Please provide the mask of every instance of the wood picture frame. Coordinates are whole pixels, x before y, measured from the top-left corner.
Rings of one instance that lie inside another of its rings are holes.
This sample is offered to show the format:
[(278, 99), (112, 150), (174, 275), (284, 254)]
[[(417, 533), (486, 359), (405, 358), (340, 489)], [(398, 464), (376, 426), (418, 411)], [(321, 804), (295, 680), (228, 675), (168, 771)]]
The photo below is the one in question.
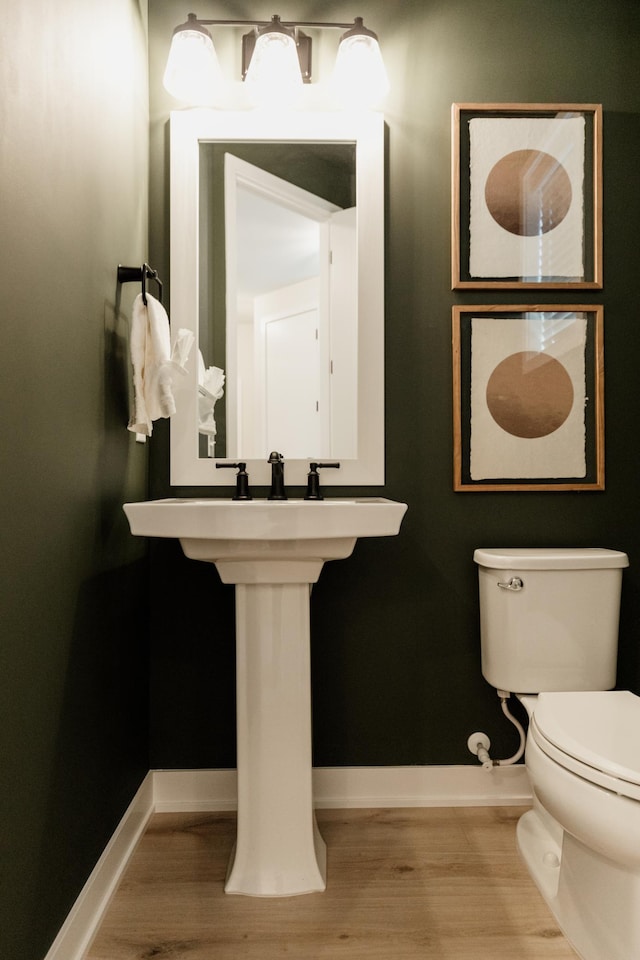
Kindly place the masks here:
[(456, 492), (527, 491), (604, 491), (604, 392), (603, 307), (599, 305), (543, 305), (492, 305), (452, 307), (454, 488)]
[(453, 103), (452, 108), (452, 289), (601, 289), (603, 284), (602, 227), (602, 105), (594, 104)]

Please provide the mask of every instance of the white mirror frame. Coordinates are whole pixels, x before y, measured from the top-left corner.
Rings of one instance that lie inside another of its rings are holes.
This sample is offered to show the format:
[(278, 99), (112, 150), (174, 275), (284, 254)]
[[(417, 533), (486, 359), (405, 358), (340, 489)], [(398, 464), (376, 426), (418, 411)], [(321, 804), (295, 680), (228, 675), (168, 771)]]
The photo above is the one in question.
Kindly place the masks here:
[[(170, 292), (172, 329), (174, 336), (179, 328), (191, 329), (196, 337), (185, 377), (173, 377), (177, 411), (171, 419), (171, 485), (230, 486), (234, 484), (233, 471), (216, 469), (216, 462), (233, 462), (243, 457), (200, 458), (198, 454), (197, 385), (199, 271), (199, 149), (201, 142), (245, 140), (316, 142), (325, 141), (356, 143), (356, 186), (358, 261), (358, 458), (340, 461), (340, 470), (333, 470), (326, 482), (333, 486), (383, 485), (384, 481), (384, 127), (381, 113), (293, 113), (227, 112), (204, 109), (192, 109), (170, 113)], [(284, 449), (286, 485), (305, 486), (310, 460), (288, 460)], [(246, 461), (251, 486), (269, 486), (271, 470), (266, 458)]]

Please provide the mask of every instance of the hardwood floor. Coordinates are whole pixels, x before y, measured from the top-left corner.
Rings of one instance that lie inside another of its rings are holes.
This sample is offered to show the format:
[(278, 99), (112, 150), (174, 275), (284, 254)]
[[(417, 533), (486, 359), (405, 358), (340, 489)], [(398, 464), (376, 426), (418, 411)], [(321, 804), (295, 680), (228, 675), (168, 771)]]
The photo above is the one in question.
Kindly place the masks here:
[(319, 810), (318, 821), (328, 849), (328, 883), (326, 893), (283, 899), (259, 899), (224, 895), (223, 882), (236, 828), (234, 814), (155, 814), (136, 850), (85, 960), (310, 960), (526, 960), (576, 960), (576, 956), (560, 932), (521, 861), (515, 845), (515, 824), (523, 809), (516, 807), (444, 808), (350, 810)]

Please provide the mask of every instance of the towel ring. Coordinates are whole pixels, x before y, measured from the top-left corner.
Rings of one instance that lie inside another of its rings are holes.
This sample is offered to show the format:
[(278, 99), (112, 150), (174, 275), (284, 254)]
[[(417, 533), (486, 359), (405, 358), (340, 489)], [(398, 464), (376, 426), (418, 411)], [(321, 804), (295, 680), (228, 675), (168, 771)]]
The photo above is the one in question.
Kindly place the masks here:
[(148, 263), (143, 263), (142, 267), (131, 267), (118, 265), (117, 278), (119, 284), (135, 281), (141, 282), (141, 291), (144, 304), (147, 305), (146, 292), (146, 280), (151, 279), (156, 282), (158, 289), (158, 296), (159, 302), (162, 302), (162, 283), (157, 272)]

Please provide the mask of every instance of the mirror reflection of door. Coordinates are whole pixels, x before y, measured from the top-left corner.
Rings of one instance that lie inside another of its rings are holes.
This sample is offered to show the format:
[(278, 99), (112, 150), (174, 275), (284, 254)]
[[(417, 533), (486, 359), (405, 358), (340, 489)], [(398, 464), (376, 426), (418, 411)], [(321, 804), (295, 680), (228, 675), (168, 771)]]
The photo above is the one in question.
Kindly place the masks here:
[[(316, 450), (323, 450), (323, 437), (329, 430), (327, 403), (323, 395), (328, 393), (324, 381), (328, 381), (328, 369), (321, 357), (319, 327), (320, 319), (317, 298), (317, 283), (307, 281), (259, 299), (272, 300), (270, 312), (262, 314), (261, 310), (266, 304), (256, 305), (256, 331), (262, 342), (256, 352), (256, 358), (264, 378), (264, 398), (257, 397), (260, 409), (264, 414), (264, 448), (292, 451), (286, 455), (297, 458), (313, 458)], [(316, 298), (309, 300), (308, 292)]]
[(357, 358), (354, 347), (357, 342), (356, 239), (355, 207), (348, 211), (232, 155), (225, 154), (225, 226), (226, 270), (227, 456), (262, 458), (275, 448), (289, 458), (351, 457), (357, 449)]

